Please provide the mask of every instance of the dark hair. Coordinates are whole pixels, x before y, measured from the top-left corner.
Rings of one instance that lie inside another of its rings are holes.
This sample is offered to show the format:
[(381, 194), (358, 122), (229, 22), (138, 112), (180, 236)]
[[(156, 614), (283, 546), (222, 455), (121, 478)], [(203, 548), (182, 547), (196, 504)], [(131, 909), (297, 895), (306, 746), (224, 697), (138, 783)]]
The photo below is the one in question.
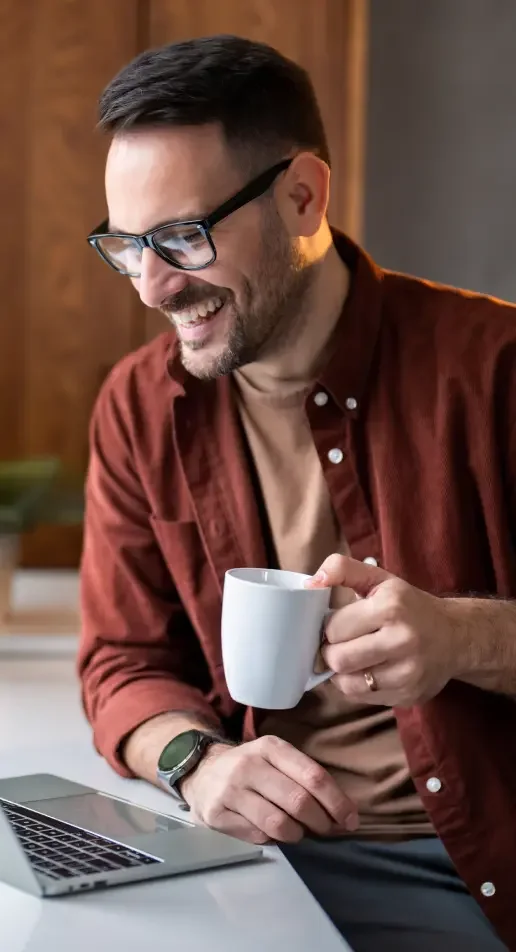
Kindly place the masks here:
[(189, 40), (143, 52), (121, 70), (103, 91), (99, 104), (99, 126), (114, 134), (139, 127), (190, 126), (219, 122), (230, 146), (252, 158), (254, 163), (266, 156), (276, 160), (295, 147), (313, 152), (330, 165), (328, 144), (319, 108), (310, 78), (304, 69), (267, 45), (231, 35), (221, 35)]

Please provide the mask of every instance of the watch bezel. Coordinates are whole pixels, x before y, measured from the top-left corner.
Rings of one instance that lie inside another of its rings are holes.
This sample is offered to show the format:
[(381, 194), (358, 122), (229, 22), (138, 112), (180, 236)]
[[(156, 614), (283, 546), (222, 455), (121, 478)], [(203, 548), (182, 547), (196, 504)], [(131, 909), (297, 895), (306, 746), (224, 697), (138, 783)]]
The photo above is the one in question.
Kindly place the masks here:
[[(167, 777), (171, 775), (176, 775), (181, 771), (183, 767), (187, 765), (201, 746), (203, 741), (203, 734), (198, 730), (193, 728), (186, 731), (182, 731), (168, 742), (162, 750), (158, 763), (158, 773), (163, 777)], [(176, 743), (179, 739), (187, 735), (192, 735), (193, 744), (189, 752), (184, 756), (182, 760), (177, 763), (172, 767), (162, 765), (162, 759), (169, 747)]]

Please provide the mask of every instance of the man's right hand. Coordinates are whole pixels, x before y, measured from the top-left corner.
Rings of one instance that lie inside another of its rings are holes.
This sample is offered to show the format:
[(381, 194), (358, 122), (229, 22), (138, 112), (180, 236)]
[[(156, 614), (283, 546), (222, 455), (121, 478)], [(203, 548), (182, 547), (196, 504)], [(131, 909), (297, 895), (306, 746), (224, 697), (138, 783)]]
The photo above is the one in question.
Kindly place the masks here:
[(358, 828), (357, 808), (342, 792), (335, 781), (325, 769), (287, 742), (275, 736), (265, 736), (237, 747), (213, 743), (196, 769), (181, 782), (181, 793), (191, 809), (194, 818), (209, 827), (257, 845), (273, 841), (293, 843), (298, 841), (307, 833), (323, 836), (335, 836)]

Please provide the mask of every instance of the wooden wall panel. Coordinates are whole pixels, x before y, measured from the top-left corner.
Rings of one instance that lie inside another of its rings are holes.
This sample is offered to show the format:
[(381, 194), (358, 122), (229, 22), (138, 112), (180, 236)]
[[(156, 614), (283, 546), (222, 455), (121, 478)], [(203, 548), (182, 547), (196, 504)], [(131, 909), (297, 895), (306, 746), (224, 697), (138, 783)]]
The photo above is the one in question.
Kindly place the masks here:
[(271, 44), (308, 70), (314, 82), (328, 133), (333, 163), (332, 198), (330, 212), (332, 222), (353, 237), (360, 238), (363, 197), (363, 113), (365, 106), (365, 64), (367, 9), (367, 0), (216, 0), (149, 0), (150, 16), (150, 42), (152, 46), (192, 37), (218, 33), (233, 33)]
[[(140, 49), (137, 0), (21, 0), (1, 0), (0, 57), (2, 110), (0, 180), (2, 191), (2, 229), (0, 233), (0, 260), (2, 268), (2, 316), (0, 336), (0, 457), (56, 454), (69, 472), (82, 473), (87, 463), (87, 423), (98, 388), (109, 367), (140, 340), (144, 314), (130, 286), (100, 263), (85, 241), (86, 233), (104, 216), (103, 175), (107, 142), (95, 131), (97, 97), (107, 80)], [(25, 564), (41, 565), (76, 564), (81, 540), (79, 531), (48, 529), (31, 534), (24, 540)]]
[(25, 371), (23, 357), (25, 329), (24, 287), (26, 278), (26, 268), (23, 253), (25, 199), (24, 185), (28, 156), (26, 118), (27, 89), (25, 82), (28, 70), (28, 50), (25, 42), (30, 16), (30, 3), (22, 4), (17, 0), (3, 0), (0, 4), (0, 206), (1, 210), (0, 249), (0, 286), (2, 290), (0, 317), (0, 447), (4, 456), (15, 456), (22, 451), (21, 427), (23, 416)]

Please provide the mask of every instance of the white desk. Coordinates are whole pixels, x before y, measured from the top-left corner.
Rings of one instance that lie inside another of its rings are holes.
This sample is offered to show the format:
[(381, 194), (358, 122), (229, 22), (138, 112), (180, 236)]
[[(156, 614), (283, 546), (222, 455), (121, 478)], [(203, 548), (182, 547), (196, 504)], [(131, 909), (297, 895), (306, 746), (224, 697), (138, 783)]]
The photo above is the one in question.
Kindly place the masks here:
[[(289, 949), (298, 952), (351, 952), (278, 849), (269, 848), (266, 861), (75, 896), (41, 900), (0, 884), (0, 952), (108, 952), (112, 949), (143, 952), (151, 946), (185, 952), (284, 952)], [(180, 815), (168, 795), (140, 781), (127, 781), (117, 776), (93, 750), (88, 727), (80, 710), (73, 658), (46, 654), (43, 638), (39, 656), (25, 647), (16, 655), (12, 640), (0, 650), (0, 777), (37, 772), (51, 772), (110, 792), (173, 815)]]

